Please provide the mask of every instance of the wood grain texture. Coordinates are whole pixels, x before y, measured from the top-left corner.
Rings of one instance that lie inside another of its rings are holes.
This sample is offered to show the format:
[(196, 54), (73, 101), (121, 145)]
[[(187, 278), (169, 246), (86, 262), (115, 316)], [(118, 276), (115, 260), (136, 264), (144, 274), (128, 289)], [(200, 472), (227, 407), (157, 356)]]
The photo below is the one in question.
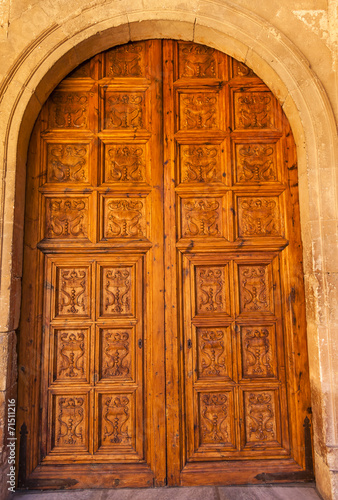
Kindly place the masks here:
[(43, 107), (32, 136), (28, 162), (24, 280), (19, 352), (19, 429), (24, 422), (28, 426), (26, 477), (28, 487), (48, 488), (49, 477), (56, 486), (71, 478), (70, 488), (221, 484), (259, 482), (268, 474), (276, 481), (310, 479), (303, 423), (309, 417), (309, 394), (295, 147), (289, 125), (275, 97), (249, 68), (212, 48), (191, 43), (158, 40), (132, 43), (98, 54), (62, 81)]

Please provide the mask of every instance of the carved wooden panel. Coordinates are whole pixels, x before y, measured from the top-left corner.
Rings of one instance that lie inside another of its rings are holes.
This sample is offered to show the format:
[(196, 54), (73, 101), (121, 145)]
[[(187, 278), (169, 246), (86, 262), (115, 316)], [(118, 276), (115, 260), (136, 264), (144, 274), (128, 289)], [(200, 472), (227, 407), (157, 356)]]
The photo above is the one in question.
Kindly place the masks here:
[(109, 393), (99, 394), (98, 409), (98, 434), (99, 442), (98, 451), (108, 451), (111, 453), (117, 453), (135, 451), (135, 437), (136, 433), (135, 424), (135, 418), (134, 414), (135, 410), (134, 394), (125, 392), (123, 393), (111, 392)]
[(200, 238), (214, 237), (219, 238), (223, 236), (223, 216), (222, 197), (216, 198), (184, 198), (181, 200), (182, 226), (182, 237), (190, 238), (193, 237), (202, 237)]
[(103, 226), (103, 237), (108, 239), (115, 238), (131, 239), (132, 238), (143, 239), (147, 237), (146, 220), (146, 202), (145, 198), (113, 198), (106, 196), (102, 198)]
[(235, 128), (238, 130), (262, 130), (275, 128), (274, 105), (274, 98), (270, 92), (234, 92), (234, 116)]
[(134, 376), (134, 354), (135, 333), (132, 328), (100, 328), (100, 358), (99, 362), (100, 372), (100, 379), (113, 382), (118, 382), (124, 380), (133, 380)]
[(235, 146), (235, 174), (237, 183), (244, 184), (255, 184), (272, 183), (278, 181), (276, 150), (276, 144), (272, 143), (251, 143), (247, 144), (243, 143), (237, 143)]
[(180, 109), (179, 122), (179, 128), (182, 130), (209, 130), (221, 128), (219, 113), (219, 94), (216, 92), (182, 93), (179, 94), (179, 105)]
[(221, 149), (220, 145), (199, 145), (180, 145), (180, 163), (179, 176), (180, 182), (184, 184), (197, 183), (218, 183), (224, 181), (223, 168), (221, 156)]
[(254, 77), (256, 76), (254, 72), (246, 65), (242, 62), (233, 59), (233, 68), (234, 76), (237, 77)]
[(90, 144), (82, 142), (76, 143), (69, 141), (62, 143), (48, 143), (46, 148), (47, 180), (48, 183), (89, 183), (90, 176), (89, 169), (89, 158)]
[(238, 266), (239, 274), (239, 294), (240, 312), (254, 314), (269, 313), (274, 314), (273, 293), (273, 286), (270, 266), (266, 264), (256, 265), (242, 264)]
[(232, 355), (230, 326), (222, 327), (214, 326), (216, 327), (200, 327), (196, 329), (198, 368), (197, 379), (208, 379), (219, 380), (232, 378), (233, 360)]
[(233, 406), (232, 391), (223, 391), (219, 392), (201, 392), (198, 394), (199, 414), (199, 438), (200, 446), (215, 446), (216, 448), (223, 447), (233, 447), (235, 441), (233, 431), (234, 410)]
[(59, 90), (54, 92), (48, 102), (49, 104), (49, 128), (54, 129), (62, 129), (69, 130), (73, 129), (80, 130), (84, 130), (89, 128), (89, 93), (82, 91), (78, 92), (65, 90)]
[(218, 76), (217, 51), (212, 48), (192, 43), (184, 43), (180, 42), (178, 46), (179, 50), (179, 78), (215, 78)]
[(69, 197), (50, 197), (46, 198), (46, 226), (45, 235), (47, 238), (72, 239), (81, 239), (89, 237), (89, 200), (88, 196), (74, 197), (67, 196)]
[(237, 200), (238, 222), (238, 236), (254, 236), (258, 237), (265, 236), (276, 236), (281, 235), (282, 230), (281, 227), (282, 225), (280, 217), (279, 201), (278, 197), (272, 197), (262, 196), (260, 197), (238, 196)]
[(103, 128), (109, 130), (131, 130), (144, 129), (147, 127), (145, 113), (145, 92), (118, 92), (106, 91), (104, 97), (104, 121)]
[(100, 270), (100, 313), (102, 317), (109, 317), (114, 316), (116, 317), (131, 316), (135, 313), (135, 306), (134, 302), (135, 298), (135, 284), (134, 271), (133, 267), (129, 266), (122, 267), (102, 266)]
[(229, 281), (229, 276), (228, 265), (211, 266), (196, 266), (195, 271), (196, 293), (195, 291), (196, 309), (196, 313), (200, 315), (211, 315), (213, 316), (223, 314), (230, 315)]
[(145, 77), (145, 62), (146, 58), (145, 51), (146, 50), (145, 43), (134, 43), (125, 45), (106, 52), (105, 55), (106, 67), (105, 76), (116, 78), (137, 77)]
[(277, 362), (276, 357), (275, 325), (256, 325), (252, 326), (240, 326), (241, 338), (242, 375), (243, 378), (251, 379), (268, 378), (273, 378), (277, 376), (276, 369)]
[(103, 182), (108, 183), (117, 183), (121, 184), (126, 182), (139, 183), (145, 183), (147, 179), (146, 172), (146, 148), (145, 144), (138, 143), (132, 142), (134, 143), (112, 144), (105, 144), (104, 149), (104, 163)]
[(56, 317), (68, 318), (89, 317), (91, 313), (91, 295), (90, 297), (91, 283), (90, 268), (86, 266), (75, 266), (57, 266), (56, 271), (56, 276), (55, 293), (56, 297), (55, 312)]
[(275, 445), (279, 442), (280, 436), (280, 428), (279, 409), (276, 403), (277, 394), (277, 390), (248, 390), (243, 392), (244, 400), (245, 422), (245, 444), (252, 447)]
[(52, 440), (51, 447), (53, 452), (69, 453), (73, 454), (74, 452), (81, 453), (89, 451), (89, 428), (88, 424), (89, 414), (89, 408), (88, 393), (67, 392), (63, 394), (56, 393), (52, 394)]
[(54, 346), (53, 381), (55, 382), (76, 384), (80, 382), (90, 383), (90, 356), (91, 342), (90, 329), (81, 327), (68, 327), (54, 330)]

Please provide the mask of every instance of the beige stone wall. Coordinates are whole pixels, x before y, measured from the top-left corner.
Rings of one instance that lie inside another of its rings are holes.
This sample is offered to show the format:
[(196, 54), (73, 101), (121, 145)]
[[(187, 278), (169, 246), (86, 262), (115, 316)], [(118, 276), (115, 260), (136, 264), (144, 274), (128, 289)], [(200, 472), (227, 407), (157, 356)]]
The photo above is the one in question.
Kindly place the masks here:
[(326, 500), (338, 496), (338, 318), (337, 295), (338, 276), (337, 227), (337, 133), (338, 103), (337, 82), (338, 60), (338, 0), (161, 0), (36, 0), (0, 0), (0, 254), (1, 260), (0, 279), (0, 475), (3, 479), (0, 489), (0, 498), (6, 498), (6, 466), (5, 401), (15, 393), (15, 333), (19, 322), (25, 164), (29, 137), (39, 110), (53, 88), (67, 73), (85, 59), (106, 48), (132, 40), (151, 38), (170, 38), (190, 40), (212, 46), (248, 64), (266, 83), (279, 99), (292, 127), (297, 144), (303, 245), (310, 368), (314, 423), (317, 488)]

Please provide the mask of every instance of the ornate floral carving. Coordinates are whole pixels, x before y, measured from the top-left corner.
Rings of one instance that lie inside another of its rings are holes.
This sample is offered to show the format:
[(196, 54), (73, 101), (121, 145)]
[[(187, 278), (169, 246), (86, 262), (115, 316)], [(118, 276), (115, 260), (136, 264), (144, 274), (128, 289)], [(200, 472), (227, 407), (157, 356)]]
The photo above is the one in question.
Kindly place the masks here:
[(85, 334), (80, 330), (57, 330), (57, 350), (56, 357), (57, 355), (56, 379), (72, 379), (75, 381), (85, 378), (86, 348), (86, 343)]
[(86, 238), (88, 235), (88, 198), (48, 198), (46, 201), (46, 234), (48, 238)]
[(216, 56), (216, 51), (212, 48), (201, 45), (191, 44), (179, 44), (179, 57), (180, 77), (197, 78), (215, 78), (217, 65)]
[(194, 129), (200, 130), (201, 129), (209, 129), (216, 128), (218, 125), (217, 121), (218, 115), (217, 111), (218, 103), (218, 95), (215, 93), (197, 93), (195, 94), (181, 94), (181, 110), (180, 114), (181, 118), (181, 128), (193, 130)]
[(110, 182), (141, 182), (145, 180), (145, 172), (144, 149), (143, 145), (133, 146), (106, 146), (106, 153), (105, 181)]
[(144, 97), (143, 93), (111, 93), (107, 100), (107, 104), (105, 125), (107, 129), (136, 129), (143, 128), (144, 124), (143, 110), (144, 102)]
[(183, 221), (182, 236), (185, 237), (221, 237), (222, 235), (221, 231), (222, 225), (221, 200), (213, 199), (195, 199), (195, 200), (182, 201), (182, 217)]
[(225, 275), (223, 267), (196, 267), (196, 287), (197, 285), (196, 297), (197, 313), (217, 313), (225, 311), (225, 295), (224, 291), (225, 283)]
[(236, 129), (259, 129), (272, 128), (273, 124), (272, 114), (273, 112), (272, 97), (269, 93), (259, 92), (253, 93), (235, 93), (235, 113)]
[(124, 268), (103, 268), (102, 271), (103, 275), (102, 282), (102, 315), (108, 314), (121, 315), (130, 314), (132, 306), (132, 281), (131, 268)]
[(50, 126), (53, 128), (87, 128), (88, 114), (88, 110), (89, 104), (87, 93), (66, 92), (56, 91), (52, 96), (50, 102)]
[(238, 210), (239, 232), (239, 236), (274, 236), (279, 234), (280, 230), (278, 200), (277, 198), (240, 198), (238, 200)]
[(255, 144), (253, 145), (237, 145), (236, 150), (237, 155), (236, 176), (238, 182), (253, 182), (257, 183), (266, 182), (273, 182), (277, 181), (277, 175), (274, 155), (275, 145)]
[(103, 330), (102, 343), (102, 378), (131, 378), (130, 355), (130, 332), (123, 330)]
[(57, 308), (59, 315), (88, 315), (89, 311), (89, 300), (88, 291), (89, 287), (88, 278), (88, 268), (62, 268), (58, 270), (59, 277), (58, 280), (57, 294), (58, 298), (57, 303), (58, 307)]
[(218, 152), (217, 146), (182, 146), (181, 151), (182, 177), (182, 182), (186, 183), (195, 182), (199, 182), (210, 183), (219, 181), (221, 176), (220, 167), (217, 156)]
[(105, 237), (139, 238), (145, 236), (144, 219), (144, 201), (138, 200), (135, 201), (131, 199), (105, 199), (106, 206), (105, 229)]
[(85, 409), (84, 405), (85, 401), (83, 397), (70, 396), (72, 397), (59, 397), (57, 407), (58, 407), (57, 418), (58, 425), (57, 426), (56, 440), (58, 446), (70, 445), (73, 446), (83, 445), (85, 437), (84, 436), (84, 417)]
[(246, 416), (247, 436), (247, 441), (270, 441), (275, 440), (274, 413), (273, 394), (266, 392), (254, 393), (246, 394), (247, 401), (246, 402), (247, 412)]
[(118, 394), (120, 395), (115, 395), (103, 396), (103, 423), (104, 427), (103, 440), (103, 444), (124, 445), (131, 445), (131, 428), (131, 414), (130, 395)]
[(268, 273), (266, 267), (262, 266), (240, 266), (240, 297), (241, 311), (244, 312), (253, 311), (266, 312), (270, 312), (269, 281)]
[(107, 76), (118, 77), (139, 77), (144, 76), (144, 45), (134, 43), (115, 48), (107, 53)]
[(253, 328), (243, 327), (242, 330), (243, 341), (242, 339), (243, 351), (242, 355), (243, 357), (243, 372), (244, 376), (257, 377), (271, 377), (273, 374), (271, 343), (269, 327), (251, 327)]
[(225, 444), (230, 443), (228, 425), (227, 421), (228, 415), (228, 396), (224, 393), (209, 393), (200, 395), (200, 403), (201, 427), (200, 431), (201, 439), (201, 444)]
[(47, 153), (47, 182), (88, 182), (88, 146), (84, 144), (48, 144)]
[(234, 76), (243, 77), (252, 77), (256, 76), (254, 72), (247, 66), (243, 63), (234, 59), (233, 62), (234, 72)]
[(197, 328), (198, 344), (199, 376), (204, 377), (218, 377), (227, 376), (227, 370), (224, 353), (225, 351), (225, 335), (223, 329), (212, 330)]

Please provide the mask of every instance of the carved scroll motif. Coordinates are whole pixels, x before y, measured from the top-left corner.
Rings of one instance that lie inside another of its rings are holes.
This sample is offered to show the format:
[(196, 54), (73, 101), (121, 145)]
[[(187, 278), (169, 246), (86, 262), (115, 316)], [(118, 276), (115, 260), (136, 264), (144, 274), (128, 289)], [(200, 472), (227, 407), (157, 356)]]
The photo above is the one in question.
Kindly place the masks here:
[(182, 182), (187, 183), (193, 182), (208, 183), (220, 181), (221, 175), (221, 168), (217, 158), (218, 154), (218, 149), (214, 146), (186, 146), (181, 149), (182, 178)]
[(130, 314), (132, 310), (132, 287), (131, 268), (105, 268), (101, 271), (103, 272), (102, 293), (102, 300), (103, 314), (108, 314), (121, 315)]
[(180, 77), (195, 78), (215, 78), (217, 65), (216, 55), (216, 51), (209, 47), (193, 44), (179, 44), (179, 57)]
[(227, 420), (228, 416), (228, 406), (229, 404), (227, 395), (223, 393), (211, 393), (209, 394), (200, 394), (200, 407), (201, 423), (200, 428), (201, 444), (226, 444), (230, 442), (228, 424)]
[(89, 299), (88, 292), (89, 288), (88, 277), (88, 268), (61, 268), (59, 270), (58, 291), (57, 289), (58, 297), (58, 315), (89, 315)]
[(217, 119), (218, 95), (209, 93), (200, 93), (196, 94), (181, 94), (181, 128), (183, 129), (196, 130), (216, 128), (218, 126)]
[(280, 224), (279, 217), (278, 200), (275, 198), (238, 198), (238, 209), (239, 231), (239, 236), (277, 236), (280, 232)]
[(102, 378), (131, 378), (130, 355), (131, 355), (130, 334), (128, 331), (120, 330), (103, 330), (104, 333), (102, 337)]
[(106, 152), (105, 181), (110, 182), (141, 182), (145, 180), (145, 171), (144, 148), (141, 144), (137, 146), (111, 146), (107, 147)]
[(263, 312), (270, 312), (269, 278), (266, 267), (260, 266), (240, 266), (240, 297), (241, 311), (244, 312), (252, 311)]
[(245, 376), (256, 377), (271, 377), (273, 374), (271, 340), (270, 332), (268, 328), (261, 327), (251, 328), (243, 327), (242, 332), (243, 337), (242, 341), (243, 349), (243, 373)]
[(82, 128), (87, 128), (88, 114), (89, 103), (87, 94), (83, 93), (69, 92), (55, 92), (51, 98), (50, 126), (53, 128), (73, 128), (77, 129)]
[(102, 438), (103, 440), (103, 444), (122, 445), (131, 445), (131, 412), (130, 395), (119, 394), (119, 395), (102, 396), (103, 416), (103, 422), (104, 430)]
[(119, 94), (115, 93), (109, 96), (107, 101), (106, 118), (105, 124), (107, 129), (138, 129), (144, 127), (144, 120), (143, 113), (144, 97), (142, 93), (123, 93)]
[(87, 354), (86, 349), (85, 335), (82, 331), (76, 330), (60, 330), (57, 332), (58, 336), (58, 340), (57, 344), (58, 348), (57, 353), (57, 379), (75, 380), (74, 381), (85, 378), (85, 363)]
[(273, 394), (268, 392), (263, 392), (261, 393), (254, 393), (246, 394), (246, 413), (247, 441), (251, 442), (264, 441), (273, 441), (276, 439)]
[(138, 238), (145, 237), (145, 232), (144, 201), (128, 199), (106, 199), (106, 204), (105, 237)]
[(84, 182), (88, 182), (88, 146), (84, 144), (48, 144), (47, 155), (47, 182), (71, 182), (75, 183)]
[(107, 53), (107, 57), (108, 61), (107, 76), (118, 77), (139, 77), (144, 76), (144, 44), (134, 44), (128, 44), (112, 50)]
[(46, 232), (48, 238), (84, 238), (88, 237), (88, 198), (48, 198), (46, 201)]
[(237, 129), (258, 129), (273, 128), (273, 113), (272, 98), (269, 93), (257, 92), (253, 93), (235, 93), (235, 120)]
[(221, 329), (215, 330), (197, 328), (198, 344), (199, 370), (199, 376), (204, 377), (218, 377), (227, 376), (227, 369), (225, 359), (225, 337), (224, 330)]
[(221, 205), (221, 201), (213, 199), (199, 199), (195, 200), (183, 201), (182, 217), (183, 219), (183, 237), (221, 237), (222, 220)]
[(57, 423), (58, 421), (56, 438), (58, 446), (70, 445), (73, 446), (83, 445), (85, 437), (84, 434), (85, 429), (84, 418), (85, 409), (84, 404), (84, 398), (80, 397), (72, 396), (70, 397), (62, 397), (58, 398), (57, 411)]
[(225, 285), (225, 277), (224, 268), (220, 267), (197, 267), (196, 272), (196, 300), (197, 312), (200, 313), (225, 312), (225, 293), (224, 289)]
[(252, 77), (256, 76), (254, 72), (247, 66), (243, 63), (234, 59), (233, 62), (234, 72), (234, 76), (243, 77)]
[(275, 145), (254, 144), (256, 145), (238, 145), (236, 148), (237, 165), (236, 166), (236, 177), (238, 182), (253, 182), (257, 183), (268, 182), (277, 182), (277, 175), (274, 155)]

